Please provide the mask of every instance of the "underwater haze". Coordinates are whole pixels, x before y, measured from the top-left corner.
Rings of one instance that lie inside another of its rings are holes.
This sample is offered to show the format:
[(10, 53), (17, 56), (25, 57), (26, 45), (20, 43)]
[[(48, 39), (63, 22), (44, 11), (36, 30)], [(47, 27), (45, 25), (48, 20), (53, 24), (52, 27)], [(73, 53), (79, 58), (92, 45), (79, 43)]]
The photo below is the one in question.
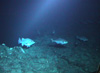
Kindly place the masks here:
[[(100, 0), (26, 0), (28, 1), (20, 0), (11, 0), (7, 1), (0, 0), (0, 73), (96, 73), (98, 69), (98, 73), (99, 73), (98, 67), (100, 63)], [(20, 44), (19, 41), (19, 37), (20, 39)]]
[(76, 34), (86, 34), (88, 37), (90, 34), (90, 37), (95, 35), (97, 36), (99, 29), (100, 20), (100, 16), (99, 11), (100, 13), (100, 8), (99, 4), (100, 2), (96, 0), (95, 2), (94, 0), (88, 1), (84, 1), (80, 0), (74, 1), (67, 0), (65, 1), (55, 0), (51, 0), (43, 1), (39, 0), (19, 1), (15, 1), (9, 0), (11, 1), (1, 1), (0, 4), (1, 5), (0, 8), (0, 38), (1, 36), (0, 41), (1, 39), (0, 43), (5, 43), (9, 45), (9, 46), (13, 46), (17, 45), (17, 41), (19, 37), (29, 37), (34, 38), (38, 33), (39, 31), (42, 35), (46, 35), (48, 32), (49, 34), (52, 33), (54, 30), (56, 33), (57, 34), (66, 35), (66, 37), (68, 33), (73, 35)]

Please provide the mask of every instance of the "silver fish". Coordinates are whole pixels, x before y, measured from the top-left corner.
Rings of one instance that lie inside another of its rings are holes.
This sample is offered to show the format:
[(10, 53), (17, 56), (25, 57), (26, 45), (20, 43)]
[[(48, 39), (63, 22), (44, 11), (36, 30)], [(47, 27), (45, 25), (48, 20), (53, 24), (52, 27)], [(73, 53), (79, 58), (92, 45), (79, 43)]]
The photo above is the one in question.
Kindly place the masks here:
[(62, 44), (60, 45), (68, 44), (68, 41), (65, 40), (61, 38), (56, 39), (54, 40), (55, 39), (51, 39), (51, 41), (56, 43), (57, 44)]
[(32, 40), (28, 38), (19, 38), (18, 40), (18, 44), (22, 44), (20, 45), (29, 47), (34, 44), (35, 44), (35, 41)]

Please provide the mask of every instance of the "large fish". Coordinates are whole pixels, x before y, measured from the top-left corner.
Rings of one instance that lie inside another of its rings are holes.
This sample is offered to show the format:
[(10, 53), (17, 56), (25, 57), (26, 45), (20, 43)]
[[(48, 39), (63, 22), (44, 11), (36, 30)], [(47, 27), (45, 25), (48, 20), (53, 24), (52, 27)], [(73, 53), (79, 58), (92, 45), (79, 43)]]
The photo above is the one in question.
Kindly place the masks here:
[(18, 40), (18, 44), (22, 44), (20, 45), (29, 47), (34, 44), (36, 43), (32, 40), (28, 38), (19, 38)]
[(57, 44), (63, 45), (68, 43), (69, 42), (61, 38), (59, 38), (57, 39), (53, 40), (55, 39), (51, 39), (51, 41), (56, 43)]

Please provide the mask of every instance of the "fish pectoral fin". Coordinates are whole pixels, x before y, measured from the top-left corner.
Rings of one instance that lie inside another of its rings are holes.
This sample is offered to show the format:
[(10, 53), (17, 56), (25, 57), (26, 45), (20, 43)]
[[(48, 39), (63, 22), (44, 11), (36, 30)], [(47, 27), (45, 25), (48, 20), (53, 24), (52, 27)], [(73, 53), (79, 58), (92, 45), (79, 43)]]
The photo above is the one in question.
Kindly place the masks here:
[(21, 45), (24, 46), (24, 44)]
[(27, 48), (31, 46), (29, 45), (27, 45)]

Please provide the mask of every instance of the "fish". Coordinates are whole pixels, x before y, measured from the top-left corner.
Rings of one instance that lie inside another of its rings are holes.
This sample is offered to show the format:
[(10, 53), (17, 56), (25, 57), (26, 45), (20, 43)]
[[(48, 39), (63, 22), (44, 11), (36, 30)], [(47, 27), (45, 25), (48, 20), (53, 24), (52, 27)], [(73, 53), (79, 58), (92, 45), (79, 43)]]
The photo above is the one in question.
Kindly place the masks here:
[(18, 40), (18, 44), (21, 44), (23, 46), (29, 47), (34, 44), (35, 44), (35, 41), (31, 40), (33, 39), (27, 38), (19, 38)]
[(87, 38), (83, 36), (76, 36), (77, 39), (81, 41), (85, 41), (84, 42), (88, 41), (88, 38)]
[(53, 40), (55, 39), (51, 39), (51, 41), (57, 43), (55, 44), (65, 45), (63, 44), (68, 44), (68, 41), (64, 40), (66, 39), (59, 38), (57, 39)]

